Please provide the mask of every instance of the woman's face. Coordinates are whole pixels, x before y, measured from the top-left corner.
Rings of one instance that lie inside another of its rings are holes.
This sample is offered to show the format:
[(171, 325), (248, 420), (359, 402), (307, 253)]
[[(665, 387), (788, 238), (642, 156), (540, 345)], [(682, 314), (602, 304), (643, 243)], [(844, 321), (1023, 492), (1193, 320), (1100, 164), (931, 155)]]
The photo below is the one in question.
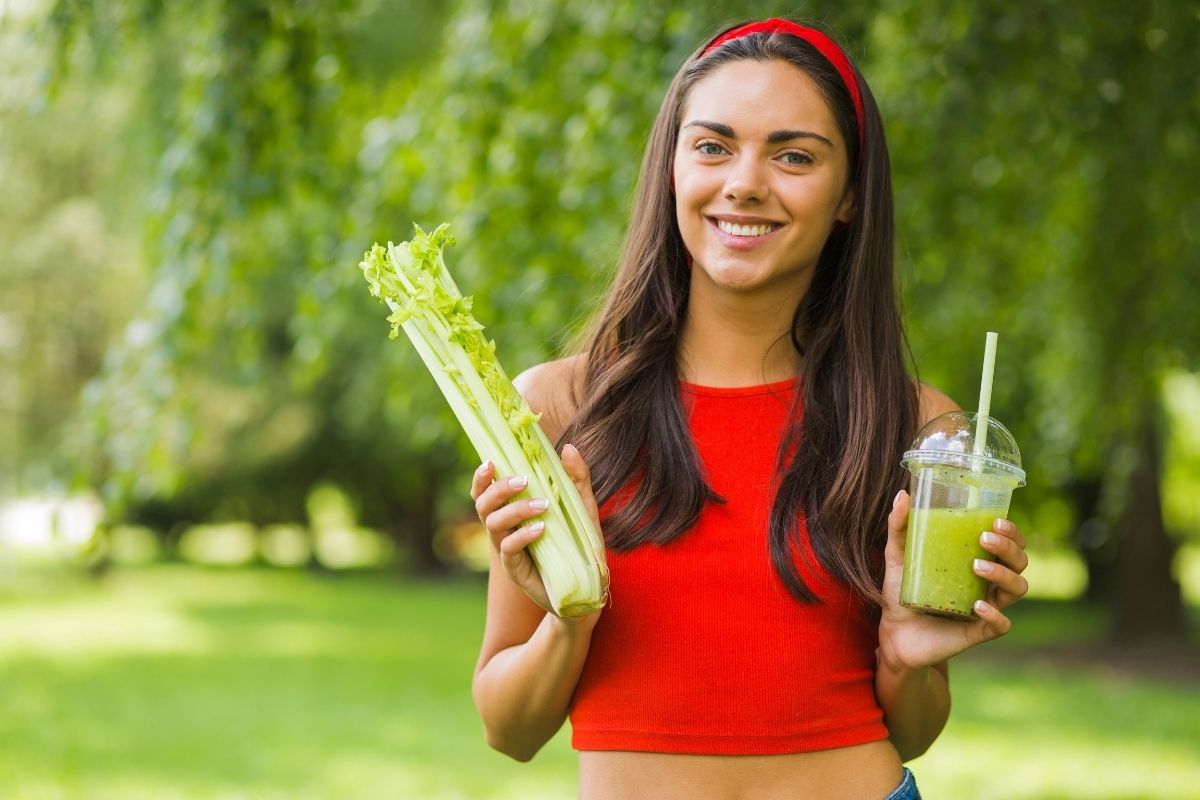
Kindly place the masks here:
[(848, 154), (832, 112), (809, 76), (785, 61), (738, 60), (719, 67), (695, 83), (684, 100), (673, 168), (677, 220), (684, 243), (694, 260), (693, 283), (701, 279), (731, 290), (796, 293), (797, 300), (808, 289), (817, 260), (835, 221), (849, 221), (854, 201), (847, 184)]

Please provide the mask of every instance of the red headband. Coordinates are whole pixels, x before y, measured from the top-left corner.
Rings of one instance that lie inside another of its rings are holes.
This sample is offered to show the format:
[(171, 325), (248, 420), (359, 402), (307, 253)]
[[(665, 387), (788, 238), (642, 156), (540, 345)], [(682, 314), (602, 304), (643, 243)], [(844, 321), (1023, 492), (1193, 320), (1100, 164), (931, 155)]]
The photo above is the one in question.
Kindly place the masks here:
[(701, 56), (703, 58), (722, 45), (732, 40), (756, 33), (786, 33), (802, 39), (818, 50), (836, 69), (850, 93), (856, 112), (860, 150), (864, 147), (864, 116), (862, 100), (854, 70), (847, 56), (835, 42), (823, 33), (788, 20), (777, 18), (750, 23), (731, 30), (718, 37), (705, 49)]

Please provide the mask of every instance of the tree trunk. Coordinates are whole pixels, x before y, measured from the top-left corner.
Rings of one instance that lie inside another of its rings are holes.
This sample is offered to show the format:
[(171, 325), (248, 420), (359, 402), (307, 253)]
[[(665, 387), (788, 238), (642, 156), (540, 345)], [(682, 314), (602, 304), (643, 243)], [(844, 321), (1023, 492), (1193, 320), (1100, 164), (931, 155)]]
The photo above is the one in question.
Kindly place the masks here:
[(1076, 516), (1076, 545), (1087, 569), (1087, 584), (1085, 600), (1109, 604), (1114, 592), (1113, 586), (1116, 545), (1111, 526), (1104, 521), (1100, 508), (1104, 481), (1097, 477), (1079, 477), (1072, 481), (1065, 491), (1074, 508)]
[(438, 556), (434, 546), (434, 542), (439, 523), (437, 502), (441, 487), (443, 473), (430, 460), (429, 470), (423, 477), (419, 491), (409, 493), (388, 506), (385, 529), (396, 545), (407, 572), (417, 575), (444, 575), (450, 572), (450, 566)]
[(1109, 598), (1113, 631), (1118, 640), (1182, 638), (1185, 634), (1185, 618), (1180, 587), (1172, 575), (1172, 562), (1176, 547), (1165, 530), (1160, 497), (1161, 445), (1154, 410), (1148, 408), (1137, 432), (1138, 461), (1130, 475), (1125, 506), (1114, 531), (1117, 545), (1113, 565), (1112, 592)]

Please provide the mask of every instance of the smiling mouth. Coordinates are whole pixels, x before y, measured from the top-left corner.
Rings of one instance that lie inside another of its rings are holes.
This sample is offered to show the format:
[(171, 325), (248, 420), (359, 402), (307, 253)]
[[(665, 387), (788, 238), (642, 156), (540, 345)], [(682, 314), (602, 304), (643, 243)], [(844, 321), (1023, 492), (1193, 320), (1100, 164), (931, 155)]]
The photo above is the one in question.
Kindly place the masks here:
[(719, 219), (713, 219), (719, 230), (727, 234), (740, 237), (751, 238), (765, 235), (783, 226), (774, 223), (764, 224), (746, 225), (738, 224)]

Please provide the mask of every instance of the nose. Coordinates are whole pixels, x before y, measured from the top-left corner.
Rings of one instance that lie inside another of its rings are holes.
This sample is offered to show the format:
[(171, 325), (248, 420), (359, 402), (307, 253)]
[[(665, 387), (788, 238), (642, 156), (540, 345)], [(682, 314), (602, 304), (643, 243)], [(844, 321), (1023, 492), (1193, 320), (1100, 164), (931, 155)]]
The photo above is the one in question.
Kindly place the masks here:
[(764, 170), (759, 162), (755, 158), (743, 157), (731, 164), (724, 188), (724, 195), (727, 200), (739, 202), (760, 202), (765, 199), (769, 191)]

